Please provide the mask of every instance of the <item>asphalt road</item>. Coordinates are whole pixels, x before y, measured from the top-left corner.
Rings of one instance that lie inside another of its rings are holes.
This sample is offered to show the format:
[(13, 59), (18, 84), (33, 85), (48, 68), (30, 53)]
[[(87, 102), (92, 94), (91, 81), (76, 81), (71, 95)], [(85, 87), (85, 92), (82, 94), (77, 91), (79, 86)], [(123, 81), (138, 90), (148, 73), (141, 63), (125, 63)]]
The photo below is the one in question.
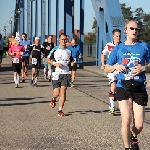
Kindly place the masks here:
[[(120, 133), (121, 123), (120, 113), (118, 109), (115, 116), (108, 115), (108, 97), (109, 87), (107, 78), (105, 78), (99, 75), (82, 70), (78, 70), (74, 88), (68, 88), (67, 93), (67, 100), (63, 109), (65, 117), (57, 117), (58, 103), (54, 109), (48, 107), (52, 92), (52, 87), (50, 82), (44, 81), (42, 71), (40, 74), (38, 85), (38, 87), (33, 87), (29, 85), (31, 77), (31, 69), (29, 72), (29, 76), (25, 83), (21, 83), (19, 88), (14, 88), (13, 73), (11, 65), (11, 58), (5, 58), (2, 69), (0, 67), (0, 150), (123, 150), (123, 144)], [(139, 145), (141, 146), (141, 150), (150, 150), (150, 101), (146, 109), (146, 118), (144, 124), (144, 128), (142, 132), (139, 136)], [(148, 93), (150, 94), (150, 89), (148, 89)], [(118, 107), (117, 102), (115, 107)]]

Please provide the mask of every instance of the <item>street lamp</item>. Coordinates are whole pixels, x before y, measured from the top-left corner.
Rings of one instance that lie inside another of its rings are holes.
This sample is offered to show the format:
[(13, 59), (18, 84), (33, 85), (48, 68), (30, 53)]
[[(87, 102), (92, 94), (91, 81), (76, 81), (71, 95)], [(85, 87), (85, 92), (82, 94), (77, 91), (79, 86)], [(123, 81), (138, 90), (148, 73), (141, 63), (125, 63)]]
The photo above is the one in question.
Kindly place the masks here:
[(11, 37), (12, 35), (12, 19), (11, 21), (10, 19), (9, 24), (11, 24)]
[(6, 35), (6, 27), (4, 27), (5, 37)]
[(21, 10), (19, 9), (17, 9), (18, 19), (18, 30), (20, 33), (20, 25), (19, 27), (20, 22), (20, 18)]

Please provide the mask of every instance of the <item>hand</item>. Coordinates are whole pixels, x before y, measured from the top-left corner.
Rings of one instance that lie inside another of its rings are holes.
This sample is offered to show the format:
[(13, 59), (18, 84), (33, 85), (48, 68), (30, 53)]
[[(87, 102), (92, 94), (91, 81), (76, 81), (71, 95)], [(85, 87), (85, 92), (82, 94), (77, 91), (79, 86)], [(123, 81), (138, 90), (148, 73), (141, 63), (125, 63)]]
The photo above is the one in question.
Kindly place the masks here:
[(24, 47), (26, 50), (27, 46), (27, 45), (25, 45)]
[(71, 62), (71, 66), (75, 65), (74, 64), (74, 62)]
[(23, 52), (20, 52), (20, 55), (23, 55)]
[(44, 55), (41, 55), (41, 58), (44, 58)]
[(102, 65), (101, 68), (103, 71), (105, 69), (105, 65)]
[(55, 65), (53, 65), (60, 68), (62, 65), (59, 63), (55, 63)]
[(143, 66), (139, 64), (138, 65), (134, 67), (131, 69), (133, 74), (138, 74), (144, 71), (145, 71), (145, 66)]
[(121, 72), (125, 72), (126, 70), (125, 66), (121, 65), (115, 64), (114, 67), (115, 70)]
[(32, 59), (32, 55), (30, 55), (31, 60)]
[(49, 50), (50, 50), (50, 46), (47, 46), (46, 49)]
[(82, 55), (80, 53), (79, 58), (82, 58)]

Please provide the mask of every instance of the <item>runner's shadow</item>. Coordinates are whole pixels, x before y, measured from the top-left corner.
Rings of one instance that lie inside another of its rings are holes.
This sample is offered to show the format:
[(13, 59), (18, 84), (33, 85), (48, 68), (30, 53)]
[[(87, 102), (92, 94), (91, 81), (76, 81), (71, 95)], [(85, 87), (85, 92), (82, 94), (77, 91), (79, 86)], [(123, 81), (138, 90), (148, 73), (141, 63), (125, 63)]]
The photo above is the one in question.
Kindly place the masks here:
[(49, 101), (37, 101), (39, 102), (35, 102), (23, 103), (16, 103), (4, 104), (0, 104), (0, 106), (18, 106), (16, 105), (21, 106), (34, 104), (38, 104), (42, 103), (40, 104), (49, 103)]
[(51, 85), (39, 85), (36, 87), (49, 87)]
[(1, 101), (10, 101), (23, 100), (32, 100), (38, 98), (45, 98), (43, 97), (37, 97), (33, 98), (7, 98), (0, 100)]
[(145, 111), (146, 112), (150, 112), (150, 108), (147, 108), (146, 106)]

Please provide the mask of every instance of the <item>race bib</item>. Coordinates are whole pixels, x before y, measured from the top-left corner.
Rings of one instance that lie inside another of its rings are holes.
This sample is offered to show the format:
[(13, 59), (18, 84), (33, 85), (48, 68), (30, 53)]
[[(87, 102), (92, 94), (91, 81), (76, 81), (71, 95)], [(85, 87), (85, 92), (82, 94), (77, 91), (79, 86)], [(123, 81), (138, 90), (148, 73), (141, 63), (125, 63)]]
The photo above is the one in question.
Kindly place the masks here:
[(55, 72), (53, 72), (52, 75), (52, 80), (58, 80), (59, 78), (59, 73)]
[(36, 58), (32, 58), (32, 64), (36, 65), (37, 63), (37, 59)]
[(19, 63), (19, 58), (13, 58), (13, 63)]

